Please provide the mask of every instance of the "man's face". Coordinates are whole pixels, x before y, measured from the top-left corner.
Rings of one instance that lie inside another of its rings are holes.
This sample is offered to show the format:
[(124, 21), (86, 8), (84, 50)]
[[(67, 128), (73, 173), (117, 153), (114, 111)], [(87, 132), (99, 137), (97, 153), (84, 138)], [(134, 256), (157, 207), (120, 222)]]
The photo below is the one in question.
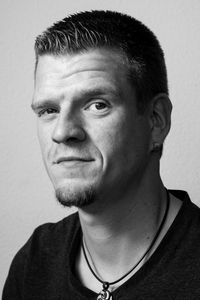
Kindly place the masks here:
[(145, 115), (139, 115), (136, 108), (136, 98), (134, 89), (127, 78), (127, 69), (120, 54), (110, 50), (92, 50), (78, 54), (58, 56), (46, 55), (40, 57), (36, 72), (33, 108), (38, 116), (38, 134), (45, 166), (57, 193), (61, 195), (63, 204), (70, 205), (84, 205), (84, 200), (80, 203), (75, 201), (81, 197), (86, 198), (88, 191), (93, 191), (104, 199), (116, 197), (139, 181), (145, 169), (149, 158), (150, 132), (148, 119)]

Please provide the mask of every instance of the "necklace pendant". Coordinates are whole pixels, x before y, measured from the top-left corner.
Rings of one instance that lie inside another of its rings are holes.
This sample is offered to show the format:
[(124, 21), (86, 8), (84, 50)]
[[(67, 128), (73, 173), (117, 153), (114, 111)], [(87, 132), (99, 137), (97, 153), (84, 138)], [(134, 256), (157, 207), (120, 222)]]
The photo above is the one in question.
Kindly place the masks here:
[(99, 294), (97, 298), (97, 300), (112, 300), (112, 295), (110, 291), (108, 290), (109, 284), (110, 283), (104, 282), (103, 284), (103, 288), (101, 292)]
[(102, 290), (99, 294), (97, 298), (97, 300), (112, 300), (112, 296), (111, 292), (110, 292), (107, 290)]

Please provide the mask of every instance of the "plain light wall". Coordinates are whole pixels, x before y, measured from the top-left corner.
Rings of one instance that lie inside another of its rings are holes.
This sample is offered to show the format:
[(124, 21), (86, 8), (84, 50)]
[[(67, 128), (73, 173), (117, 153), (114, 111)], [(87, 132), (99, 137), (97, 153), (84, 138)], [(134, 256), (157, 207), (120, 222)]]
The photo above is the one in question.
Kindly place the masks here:
[(161, 175), (166, 186), (170, 188), (187, 190), (194, 202), (200, 205), (200, 162), (199, 158), (200, 148), (200, 139), (199, 135), (200, 123), (200, 103), (199, 99), (200, 91), (200, 16), (200, 0), (126, 0), (122, 1), (94, 0), (81, 1), (57, 0), (3, 0), (0, 5), (0, 43), (1, 51), (0, 58), (1, 62), (0, 79), (1, 94), (0, 143), (1, 150), (0, 161), (1, 206), (0, 215), (0, 287), (4, 284), (11, 261), (16, 252), (26, 241), (36, 226), (46, 222), (59, 220), (69, 214), (73, 210), (60, 208), (55, 199), (53, 189), (44, 169), (37, 139), (35, 117), (30, 108), (33, 89), (33, 80), (34, 58), (33, 46), (35, 37), (54, 22), (63, 18), (68, 14), (82, 10), (101, 9), (108, 9), (115, 10), (130, 14), (143, 22), (154, 31), (160, 41), (165, 53), (169, 79), (170, 97), (174, 107), (172, 117), (172, 129), (166, 141), (163, 157), (161, 161)]

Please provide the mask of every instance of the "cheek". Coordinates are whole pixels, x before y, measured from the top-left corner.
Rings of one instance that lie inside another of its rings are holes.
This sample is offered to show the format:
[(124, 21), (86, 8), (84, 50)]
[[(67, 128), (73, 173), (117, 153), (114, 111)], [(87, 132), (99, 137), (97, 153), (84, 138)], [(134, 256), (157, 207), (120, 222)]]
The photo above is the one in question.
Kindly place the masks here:
[(46, 161), (49, 152), (51, 148), (52, 143), (51, 134), (51, 129), (46, 126), (41, 125), (38, 120), (37, 131), (38, 137), (42, 154), (44, 160)]
[(95, 144), (96, 148), (98, 149), (101, 154), (103, 161), (103, 169), (108, 168), (108, 166), (119, 158), (119, 155), (123, 153), (124, 146), (127, 140), (127, 133), (124, 126), (123, 122), (118, 122), (118, 117), (116, 121), (113, 117), (112, 119), (108, 119), (103, 122), (99, 123), (96, 127), (95, 125), (96, 130), (93, 131), (92, 135), (92, 139)]
[(99, 128), (98, 132), (95, 136), (96, 144), (102, 155), (104, 164), (104, 169), (115, 169), (120, 167), (122, 169), (131, 167), (131, 163), (133, 164), (147, 156), (149, 145), (149, 129), (146, 123), (135, 120), (131, 115), (128, 120), (127, 114), (126, 117), (122, 116), (119, 118), (113, 119), (108, 122), (105, 121)]

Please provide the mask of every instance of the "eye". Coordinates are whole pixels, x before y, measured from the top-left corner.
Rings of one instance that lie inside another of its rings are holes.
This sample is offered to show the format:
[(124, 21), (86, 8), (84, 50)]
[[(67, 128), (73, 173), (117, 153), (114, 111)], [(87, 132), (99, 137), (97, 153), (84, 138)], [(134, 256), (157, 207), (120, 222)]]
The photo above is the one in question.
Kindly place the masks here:
[(38, 112), (38, 116), (40, 117), (43, 116), (47, 116), (52, 114), (57, 113), (57, 110), (53, 108), (45, 108), (47, 109), (42, 109), (42, 110)]
[(96, 113), (103, 113), (107, 112), (108, 108), (109, 110), (110, 105), (104, 101), (96, 101), (92, 103), (87, 106), (86, 110)]

